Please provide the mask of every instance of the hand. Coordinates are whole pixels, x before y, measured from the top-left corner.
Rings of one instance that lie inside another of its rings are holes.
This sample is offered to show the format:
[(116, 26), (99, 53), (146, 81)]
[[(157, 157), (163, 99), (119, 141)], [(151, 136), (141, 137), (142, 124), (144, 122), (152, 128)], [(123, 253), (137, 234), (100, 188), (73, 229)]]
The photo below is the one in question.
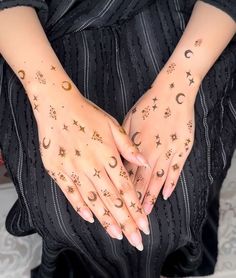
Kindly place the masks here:
[[(141, 204), (120, 158), (120, 154), (127, 160), (140, 166), (146, 165), (144, 158), (115, 119), (80, 94), (70, 79), (63, 77), (49, 85), (40, 85), (31, 90), (28, 94), (37, 123), (39, 136), (40, 148), (43, 163), (49, 174), (57, 183), (75, 210), (86, 220), (93, 222), (92, 211), (109, 234), (114, 238), (122, 239), (122, 230), (130, 242), (140, 250), (142, 249), (142, 240), (139, 228), (148, 234), (149, 230), (147, 217), (142, 210)], [(131, 203), (136, 204), (132, 208)], [(47, 84), (52, 83), (47, 80)], [(43, 78), (42, 74), (38, 77)]]
[(138, 101), (129, 112), (124, 120), (123, 127), (132, 139), (134, 143), (141, 151), (147, 159), (151, 167), (140, 168), (129, 162), (125, 162), (124, 164), (143, 202), (143, 207), (147, 215), (150, 213), (163, 186), (163, 195), (164, 199), (168, 198), (174, 190), (183, 167), (193, 145), (195, 125), (194, 118), (194, 102), (200, 83), (192, 72), (187, 70), (175, 69), (179, 71), (173, 75), (171, 69), (174, 65), (173, 63), (158, 76), (152, 86)]

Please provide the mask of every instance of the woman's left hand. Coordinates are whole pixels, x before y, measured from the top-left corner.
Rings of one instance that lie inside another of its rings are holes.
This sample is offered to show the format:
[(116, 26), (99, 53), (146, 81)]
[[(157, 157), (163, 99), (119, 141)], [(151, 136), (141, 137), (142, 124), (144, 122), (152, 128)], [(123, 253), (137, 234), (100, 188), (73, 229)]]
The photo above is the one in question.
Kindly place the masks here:
[(125, 161), (126, 168), (134, 184), (139, 198), (143, 204), (144, 209), (147, 214), (151, 212), (161, 188), (164, 186), (162, 194), (164, 199), (168, 198), (174, 190), (183, 167), (193, 145), (195, 128), (194, 113), (194, 104), (200, 83), (194, 73), (188, 70), (178, 69), (174, 63), (168, 63), (155, 80), (151, 87), (138, 101), (131, 109), (127, 115), (123, 123), (124, 128), (133, 141), (149, 162), (151, 168), (145, 167), (138, 167), (131, 163)]

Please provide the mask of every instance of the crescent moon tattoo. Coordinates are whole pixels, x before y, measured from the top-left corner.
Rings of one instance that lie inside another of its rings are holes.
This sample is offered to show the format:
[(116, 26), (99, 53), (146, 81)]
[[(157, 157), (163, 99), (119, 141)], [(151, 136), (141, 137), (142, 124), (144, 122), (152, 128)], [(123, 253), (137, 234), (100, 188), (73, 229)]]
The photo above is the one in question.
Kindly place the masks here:
[[(89, 196), (88, 195), (88, 200), (92, 202), (93, 202), (97, 200), (97, 196), (95, 192), (94, 191), (90, 191), (89, 194), (91, 195)], [(92, 197), (90, 197), (91, 196), (92, 194)]]
[(193, 51), (189, 49), (184, 52), (185, 57), (189, 59), (193, 54)]
[(63, 81), (62, 84), (62, 88), (67, 91), (71, 90), (72, 86), (70, 82), (66, 81)]
[(141, 141), (137, 143), (135, 141), (136, 136), (141, 132), (135, 132), (132, 137), (131, 139), (133, 142), (135, 146), (139, 146), (141, 143)]
[(109, 165), (111, 168), (115, 168), (117, 165), (117, 161), (116, 157), (112, 156), (111, 155), (111, 159), (112, 159), (114, 163), (113, 164), (109, 163)]
[(20, 78), (23, 79), (25, 78), (25, 71), (23, 70), (19, 70), (18, 73)]
[(138, 198), (140, 201), (142, 197), (142, 193), (139, 191), (137, 191)]
[(115, 204), (115, 207), (119, 208), (123, 207), (123, 202), (121, 198), (117, 198), (116, 201), (117, 199), (120, 203), (119, 204)]
[(185, 97), (185, 94), (181, 93), (180, 93), (176, 95), (176, 101), (178, 104), (182, 104), (183, 103), (183, 99), (181, 102), (180, 97)]
[(51, 142), (50, 138), (48, 142), (46, 145), (46, 141), (45, 143), (46, 139), (44, 136), (42, 143), (42, 145), (44, 149), (48, 149), (51, 143)]
[(158, 177), (162, 177), (164, 174), (164, 170), (162, 169), (159, 171), (158, 170), (156, 174)]

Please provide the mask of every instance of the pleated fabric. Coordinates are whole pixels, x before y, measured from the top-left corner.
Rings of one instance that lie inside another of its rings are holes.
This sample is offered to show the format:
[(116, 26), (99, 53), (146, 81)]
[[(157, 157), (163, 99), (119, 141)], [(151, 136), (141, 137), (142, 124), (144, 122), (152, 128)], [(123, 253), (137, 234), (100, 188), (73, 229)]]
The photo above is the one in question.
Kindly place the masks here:
[[(4, 59), (0, 59), (0, 144), (7, 167), (17, 190), (18, 198), (8, 215), (6, 223), (7, 230), (13, 235), (22, 236), (37, 232), (43, 239), (42, 264), (32, 272), (32, 277), (39, 278), (95, 277), (100, 278), (157, 278), (162, 273), (170, 277), (179, 277), (213, 273), (217, 254), (218, 203), (220, 187), (230, 165), (236, 141), (236, 56), (235, 49), (236, 43), (233, 39), (204, 80), (200, 88), (195, 105), (196, 132), (194, 146), (186, 162), (175, 191), (166, 202), (159, 196), (152, 212), (149, 216), (151, 235), (143, 235), (144, 250), (141, 252), (131, 246), (125, 238), (121, 241), (111, 239), (96, 219), (93, 224), (84, 221), (72, 208), (57, 185), (50, 177), (44, 169), (40, 155), (36, 121), (23, 87)], [(118, 0), (95, 1), (91, 0), (65, 1), (28, 1), (24, 0), (14, 1), (0, 1), (0, 9), (14, 5), (27, 5), (35, 7), (52, 46), (68, 74), (84, 95), (113, 116), (121, 123), (125, 115), (137, 100), (146, 92), (174, 49), (185, 28), (195, 1), (167, 0), (122, 1)], [(233, 18), (234, 14), (227, 5), (225, 9)], [(211, 245), (207, 252), (205, 247)]]

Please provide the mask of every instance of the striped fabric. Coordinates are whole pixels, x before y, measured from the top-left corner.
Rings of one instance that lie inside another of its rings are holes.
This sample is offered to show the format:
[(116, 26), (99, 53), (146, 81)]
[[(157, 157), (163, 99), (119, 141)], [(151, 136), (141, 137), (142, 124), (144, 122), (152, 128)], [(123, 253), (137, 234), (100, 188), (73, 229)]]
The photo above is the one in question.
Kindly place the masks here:
[[(0, 62), (0, 144), (7, 166), (15, 185), (19, 198), (8, 215), (6, 225), (9, 232), (14, 235), (19, 236), (37, 232), (43, 237), (43, 249), (42, 264), (33, 272), (32, 277), (43, 278), (56, 277), (149, 278), (160, 277), (161, 271), (164, 275), (179, 277), (189, 275), (213, 273), (217, 253), (215, 248), (218, 222), (217, 204), (220, 187), (229, 167), (236, 140), (236, 57), (235, 48), (236, 44), (233, 40), (207, 75), (199, 91), (195, 104), (196, 132), (194, 145), (182, 172), (175, 193), (166, 202), (160, 196), (149, 218), (151, 233), (150, 237), (143, 235), (144, 250), (140, 252), (130, 245), (126, 239), (119, 241), (111, 239), (97, 221), (93, 224), (87, 223), (76, 214), (57, 185), (45, 171), (40, 157), (36, 123), (28, 100), (20, 83), (3, 58)], [(148, 89), (174, 49), (186, 25), (195, 1), (173, 0), (122, 0), (64, 0), (60, 1), (26, 0), (2, 0), (0, 4), (0, 9), (18, 5), (28, 5), (36, 8), (45, 31), (64, 68), (82, 93), (121, 122), (128, 111), (139, 98)], [(236, 18), (234, 1), (204, 1), (214, 4)]]

